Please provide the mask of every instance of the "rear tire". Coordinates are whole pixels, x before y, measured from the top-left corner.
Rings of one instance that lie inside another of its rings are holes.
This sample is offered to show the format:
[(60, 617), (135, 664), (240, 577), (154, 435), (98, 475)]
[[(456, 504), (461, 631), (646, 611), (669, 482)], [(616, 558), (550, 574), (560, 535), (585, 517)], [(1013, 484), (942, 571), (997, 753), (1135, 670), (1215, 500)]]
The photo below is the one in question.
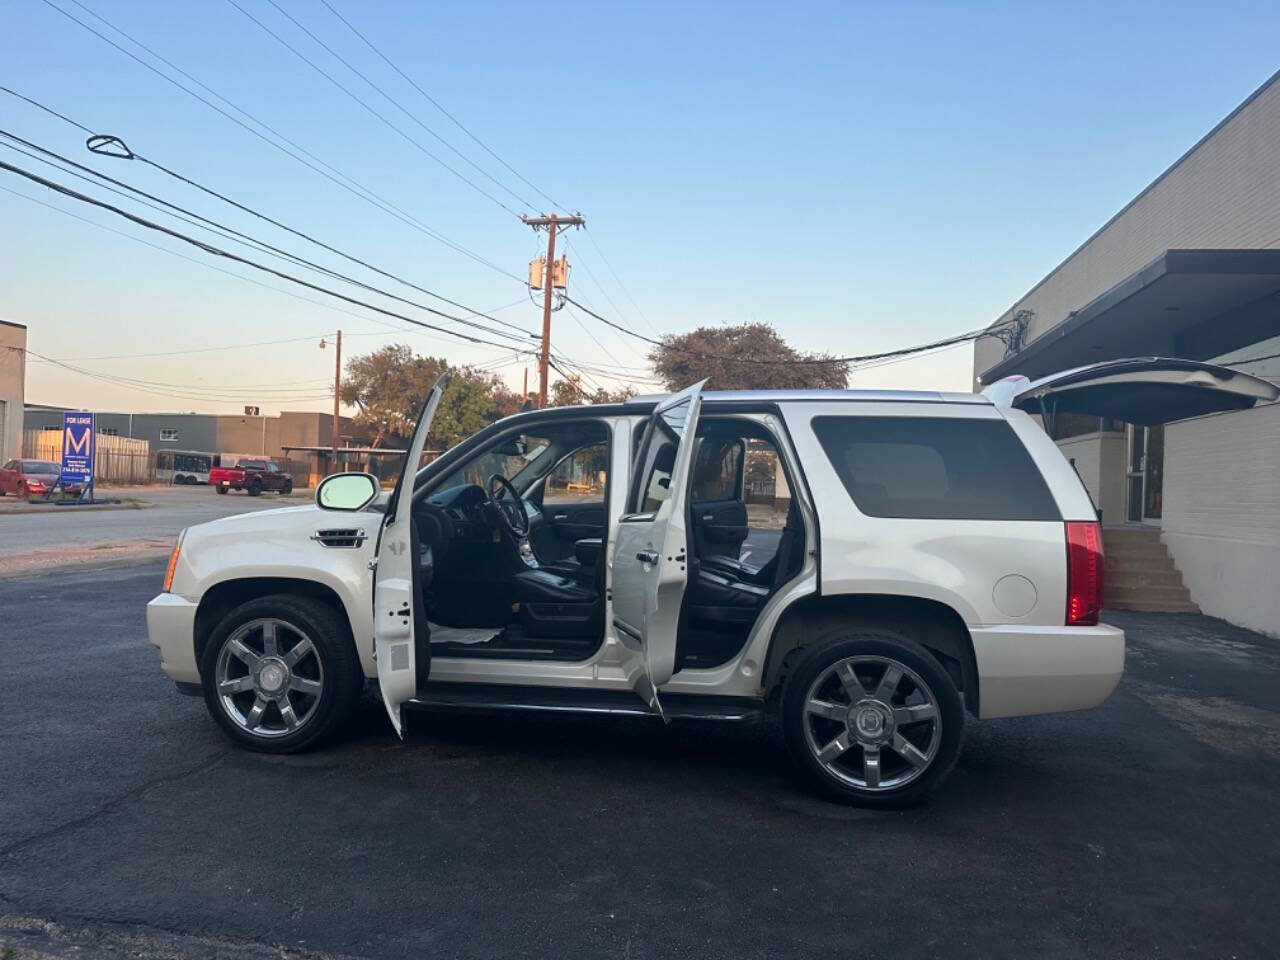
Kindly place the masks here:
[(215, 487), (217, 494), (224, 495), (228, 493), (228, 488), (220, 484)]
[(924, 647), (905, 635), (885, 628), (851, 626), (831, 633), (795, 652), (796, 660), (783, 684), (781, 718), (787, 746), (794, 762), (811, 786), (835, 801), (871, 808), (898, 808), (919, 802), (945, 780), (959, 756), (963, 735), (964, 711), (960, 696), (948, 673)]
[(335, 733), (347, 722), (361, 695), (364, 679), (345, 617), (331, 606), (316, 599), (281, 594), (248, 601), (229, 612), (212, 631), (200, 660), (201, 685), (208, 711), (231, 738), (248, 749), (272, 754), (303, 751)]
[(261, 494), (262, 488), (260, 484), (256, 483), (253, 483), (247, 486), (247, 494), (252, 497), (256, 497)]

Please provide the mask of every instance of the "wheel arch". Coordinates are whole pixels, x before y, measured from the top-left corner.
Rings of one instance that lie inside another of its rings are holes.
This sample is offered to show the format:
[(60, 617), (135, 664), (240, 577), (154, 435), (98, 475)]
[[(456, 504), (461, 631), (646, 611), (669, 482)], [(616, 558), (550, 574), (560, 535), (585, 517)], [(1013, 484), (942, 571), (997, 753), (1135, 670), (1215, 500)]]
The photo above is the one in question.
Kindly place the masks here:
[(955, 609), (940, 601), (916, 596), (887, 594), (842, 594), (825, 596), (811, 595), (800, 598), (784, 611), (775, 626), (765, 660), (763, 690), (767, 698), (776, 700), (786, 676), (789, 656), (806, 645), (806, 641), (835, 629), (852, 625), (881, 627), (907, 633), (934, 655), (956, 684), (968, 712), (976, 717), (979, 710), (979, 681), (972, 638), (963, 619)]
[(195, 616), (194, 633), (195, 662), (199, 664), (214, 627), (234, 608), (246, 602), (268, 596), (280, 594), (315, 599), (333, 608), (339, 615), (351, 637), (351, 619), (342, 599), (334, 589), (326, 584), (311, 580), (283, 577), (246, 577), (222, 581), (209, 588), (200, 599)]

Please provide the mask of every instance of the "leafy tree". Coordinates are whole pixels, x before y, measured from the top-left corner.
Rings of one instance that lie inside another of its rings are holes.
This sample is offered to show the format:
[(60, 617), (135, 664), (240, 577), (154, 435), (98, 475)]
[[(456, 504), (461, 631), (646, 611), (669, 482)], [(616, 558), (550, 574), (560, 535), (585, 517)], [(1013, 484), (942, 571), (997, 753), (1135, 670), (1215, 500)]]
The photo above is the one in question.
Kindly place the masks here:
[(703, 379), (709, 379), (708, 388), (722, 390), (751, 389), (843, 388), (847, 385), (848, 365), (830, 358), (830, 354), (805, 354), (788, 345), (769, 323), (749, 323), (735, 326), (701, 327), (689, 333), (664, 337), (661, 345), (653, 348), (648, 355), (656, 373), (669, 390), (677, 390)]
[(509, 389), (497, 375), (465, 366), (452, 366), (443, 358), (416, 356), (408, 345), (388, 345), (369, 354), (351, 359), (347, 364), (341, 392), (341, 401), (358, 409), (354, 422), (372, 434), (371, 445), (376, 447), (385, 443), (406, 444), (416, 423), (426, 396), (439, 377), (447, 371), (451, 376), (434, 419), (428, 441), (430, 447), (445, 448), (454, 445), (495, 420), (519, 411), (524, 399)]
[(602, 387), (590, 392), (584, 388), (580, 381), (561, 379), (551, 384), (548, 400), (549, 406), (568, 406), (586, 404), (600, 404), (623, 403), (637, 392), (629, 386), (612, 392)]

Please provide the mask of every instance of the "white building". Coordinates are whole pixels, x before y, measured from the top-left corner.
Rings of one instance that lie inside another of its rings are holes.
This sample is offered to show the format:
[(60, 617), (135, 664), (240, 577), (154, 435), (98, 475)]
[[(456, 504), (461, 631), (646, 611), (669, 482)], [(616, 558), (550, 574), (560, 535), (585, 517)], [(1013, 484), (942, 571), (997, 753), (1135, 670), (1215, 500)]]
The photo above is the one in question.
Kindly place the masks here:
[[(1002, 334), (977, 341), (973, 373), (980, 386), (1015, 373), (1035, 377), (1089, 363), (1126, 356), (1167, 356), (1215, 362), (1268, 379), (1280, 380), (1280, 74), (1275, 75), (995, 321)], [(1112, 420), (1066, 415), (1054, 425), (1054, 436), (1080, 473), (1107, 525), (1109, 603), (1143, 609), (1188, 609), (1187, 597), (1205, 613), (1280, 637), (1280, 403), (1144, 429)]]

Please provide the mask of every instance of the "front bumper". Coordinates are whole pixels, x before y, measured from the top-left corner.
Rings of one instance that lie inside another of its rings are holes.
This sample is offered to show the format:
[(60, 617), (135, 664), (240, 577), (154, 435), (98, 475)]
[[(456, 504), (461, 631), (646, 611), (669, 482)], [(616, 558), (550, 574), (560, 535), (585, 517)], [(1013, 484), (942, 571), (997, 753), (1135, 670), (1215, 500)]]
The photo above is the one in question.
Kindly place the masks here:
[(981, 718), (1007, 717), (1088, 709), (1102, 703), (1117, 686), (1124, 669), (1124, 632), (1102, 623), (1093, 627), (1055, 627), (1003, 626), (970, 628), (979, 679), (979, 714)]
[(200, 683), (199, 669), (195, 659), (194, 628), (197, 605), (181, 596), (170, 593), (161, 593), (148, 603), (146, 610), (147, 626), (150, 642), (159, 649), (161, 657), (161, 667), (168, 676), (178, 683)]

